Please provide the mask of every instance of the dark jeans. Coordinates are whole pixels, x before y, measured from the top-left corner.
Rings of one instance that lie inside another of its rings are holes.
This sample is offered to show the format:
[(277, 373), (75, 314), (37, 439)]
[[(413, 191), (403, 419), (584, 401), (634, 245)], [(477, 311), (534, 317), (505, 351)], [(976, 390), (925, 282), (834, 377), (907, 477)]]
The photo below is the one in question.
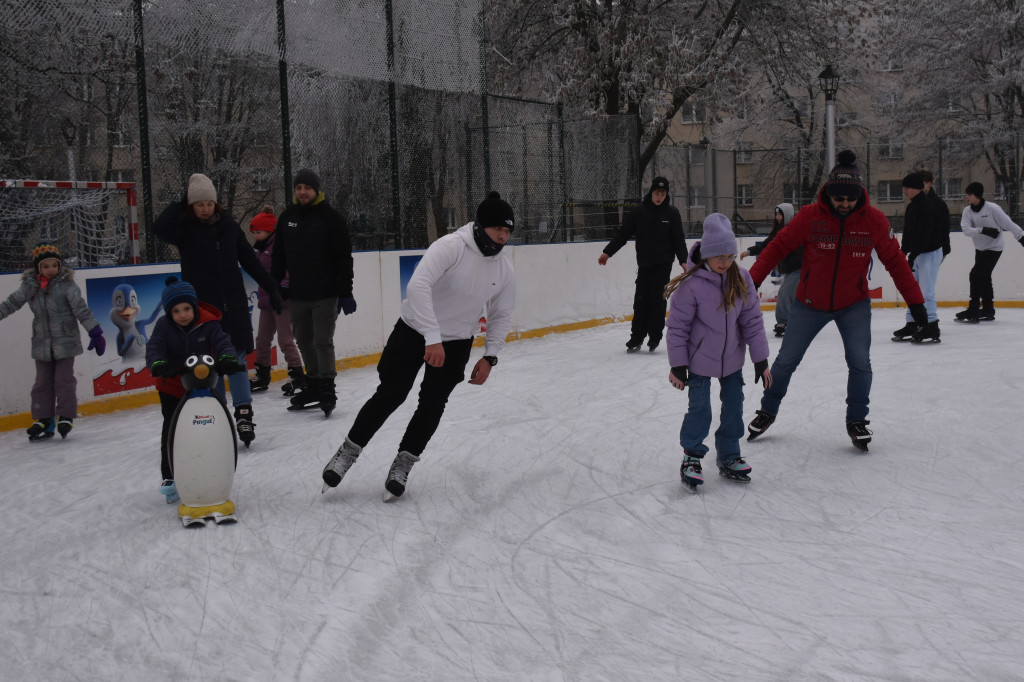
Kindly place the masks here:
[(161, 458), (161, 473), (163, 479), (173, 479), (172, 465), (170, 458), (168, 438), (173, 416), (178, 405), (182, 398), (158, 391), (163, 419), (160, 444)]
[(294, 337), (306, 368), (306, 375), (312, 378), (332, 378), (336, 377), (334, 338), (337, 316), (337, 297), (311, 301), (299, 300), (289, 300), (289, 306)]
[(664, 289), (670, 279), (672, 266), (671, 262), (638, 268), (634, 301), (634, 310), (629, 345), (641, 345), (647, 336), (649, 345), (658, 345), (662, 339), (667, 309), (667, 301), (664, 297)]
[[(420, 367), (424, 366), (425, 338), (401, 319), (397, 323), (383, 350), (377, 367), (380, 383), (374, 394), (361, 408), (348, 435), (351, 442), (364, 447), (389, 417), (406, 399), (414, 383)], [(419, 393), (418, 403), (398, 449), (419, 456), (436, 430), (444, 411), (449, 396), (456, 386), (463, 381), (472, 346), (472, 339), (441, 342), (445, 352), (444, 364), (440, 367), (426, 366)]]
[(983, 250), (975, 250), (975, 263), (969, 274), (970, 296), (971, 307), (977, 307), (980, 300), (983, 308), (991, 309), (993, 305), (994, 291), (992, 281), (992, 273), (1003, 251)]

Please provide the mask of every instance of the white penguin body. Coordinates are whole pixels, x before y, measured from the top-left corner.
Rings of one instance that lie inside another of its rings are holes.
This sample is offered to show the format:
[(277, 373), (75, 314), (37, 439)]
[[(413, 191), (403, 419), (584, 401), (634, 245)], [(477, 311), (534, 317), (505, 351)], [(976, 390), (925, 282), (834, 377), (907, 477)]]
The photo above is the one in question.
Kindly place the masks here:
[(183, 381), (189, 390), (178, 406), (171, 427), (168, 440), (173, 473), (180, 501), (178, 513), (186, 525), (211, 517), (220, 522), (226, 519), (233, 520), (234, 504), (230, 499), (237, 459), (237, 443), (233, 421), (223, 400), (211, 392), (216, 382), (212, 359), (208, 356), (192, 356), (187, 360)]

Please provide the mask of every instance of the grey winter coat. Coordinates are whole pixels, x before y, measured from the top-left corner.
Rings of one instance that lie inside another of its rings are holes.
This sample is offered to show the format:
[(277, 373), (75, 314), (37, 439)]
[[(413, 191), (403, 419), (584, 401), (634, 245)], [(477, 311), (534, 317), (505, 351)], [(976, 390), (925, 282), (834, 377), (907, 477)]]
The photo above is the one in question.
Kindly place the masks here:
[(0, 304), (0, 320), (11, 315), (27, 303), (33, 313), (32, 357), (36, 360), (51, 361), (74, 357), (84, 353), (77, 321), (88, 331), (100, 325), (86, 303), (78, 286), (73, 281), (73, 269), (63, 264), (60, 271), (49, 283), (46, 290), (42, 290), (35, 269), (23, 273), (21, 286)]

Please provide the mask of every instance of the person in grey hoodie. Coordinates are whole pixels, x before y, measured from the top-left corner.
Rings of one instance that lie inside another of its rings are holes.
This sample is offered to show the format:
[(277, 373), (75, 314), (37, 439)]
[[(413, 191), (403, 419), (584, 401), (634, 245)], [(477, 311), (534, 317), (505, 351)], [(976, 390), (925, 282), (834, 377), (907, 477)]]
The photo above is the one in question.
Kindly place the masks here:
[[(784, 258), (776, 267), (777, 272), (782, 276), (777, 296), (775, 312), (776, 322), (773, 331), (777, 337), (783, 336), (789, 319), (789, 312), (795, 300), (795, 294), (799, 279), (799, 273), (802, 262), (803, 247), (799, 247)], [(794, 206), (789, 203), (780, 203), (775, 208), (773, 228), (764, 241), (756, 244), (740, 254), (741, 259), (745, 258), (750, 255), (757, 256), (774, 238), (778, 233), (794, 217)]]
[(0, 304), (0, 320), (8, 317), (27, 303), (34, 314), (32, 342), (32, 355), (36, 365), (36, 378), (31, 393), (31, 409), (34, 422), (26, 431), (32, 441), (52, 438), (55, 426), (63, 439), (71, 431), (77, 411), (77, 382), (74, 370), (74, 357), (83, 353), (77, 321), (89, 332), (90, 342), (87, 348), (102, 356), (106, 346), (100, 325), (83, 299), (80, 288), (73, 282), (73, 270), (65, 265), (59, 249), (51, 242), (41, 242), (33, 248), (32, 257), (33, 268), (23, 273), (21, 286)]

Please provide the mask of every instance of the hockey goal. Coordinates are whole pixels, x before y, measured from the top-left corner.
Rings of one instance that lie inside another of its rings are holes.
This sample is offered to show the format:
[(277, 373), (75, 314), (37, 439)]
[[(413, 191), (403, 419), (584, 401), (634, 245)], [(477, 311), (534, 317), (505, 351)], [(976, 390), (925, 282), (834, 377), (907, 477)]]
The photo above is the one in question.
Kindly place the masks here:
[(135, 184), (122, 182), (56, 181), (32, 180), (0, 180), (0, 272), (20, 271), (30, 266), (29, 255), (34, 245), (41, 241), (50, 241), (58, 246), (66, 262), (76, 268), (140, 263), (140, 256)]

